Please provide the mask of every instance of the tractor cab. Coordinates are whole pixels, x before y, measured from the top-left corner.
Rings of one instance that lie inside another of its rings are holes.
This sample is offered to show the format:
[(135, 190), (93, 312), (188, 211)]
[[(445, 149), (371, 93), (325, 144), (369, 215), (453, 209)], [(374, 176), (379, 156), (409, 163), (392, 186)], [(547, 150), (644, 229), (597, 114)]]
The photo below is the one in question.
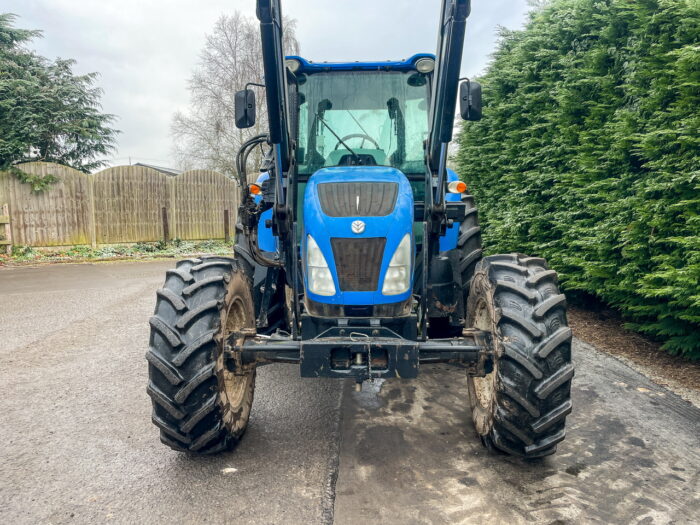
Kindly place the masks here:
[(430, 78), (434, 69), (435, 61), (433, 55), (421, 54), (399, 62), (339, 63), (313, 63), (299, 57), (286, 57), (285, 64), (290, 73), (291, 110), (295, 115), (296, 127), (292, 131), (296, 136), (296, 168), (300, 177), (309, 177), (322, 168), (342, 166), (381, 166), (394, 168), (405, 174), (417, 175), (422, 179), (425, 171), (424, 158), (424, 145), (429, 133), (429, 100)]

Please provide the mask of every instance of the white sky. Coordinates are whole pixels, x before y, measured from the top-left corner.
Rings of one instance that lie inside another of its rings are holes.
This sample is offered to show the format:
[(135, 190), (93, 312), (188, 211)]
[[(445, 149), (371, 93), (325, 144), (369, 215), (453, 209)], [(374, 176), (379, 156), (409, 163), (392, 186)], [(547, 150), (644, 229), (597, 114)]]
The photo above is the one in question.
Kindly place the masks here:
[[(0, 0), (0, 11), (18, 14), (17, 27), (43, 30), (43, 38), (35, 40), (31, 46), (40, 54), (52, 59), (58, 57), (76, 59), (76, 73), (100, 72), (99, 84), (104, 90), (103, 111), (117, 115), (118, 149), (109, 163), (124, 164), (137, 161), (172, 166), (170, 128), (171, 117), (176, 110), (188, 108), (187, 81), (204, 44), (204, 38), (220, 15), (238, 10), (254, 17), (255, 0)], [(435, 52), (440, 0), (282, 0), (283, 14), (297, 19), (297, 35), (301, 45), (302, 56), (314, 61), (375, 60), (407, 58), (416, 52)], [(497, 26), (520, 28), (526, 19), (527, 0), (473, 0), (472, 13), (468, 21), (462, 73), (470, 77), (483, 71), (495, 46)]]

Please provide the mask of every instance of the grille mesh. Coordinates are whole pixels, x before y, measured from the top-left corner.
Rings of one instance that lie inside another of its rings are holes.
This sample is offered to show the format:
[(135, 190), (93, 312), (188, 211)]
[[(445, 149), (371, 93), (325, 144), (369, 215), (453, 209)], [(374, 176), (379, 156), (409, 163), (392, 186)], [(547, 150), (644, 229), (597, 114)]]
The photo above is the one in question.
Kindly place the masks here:
[(341, 291), (377, 291), (378, 282), (386, 239), (382, 238), (332, 238), (331, 243)]
[(393, 182), (346, 182), (341, 183), (323, 183), (318, 185), (319, 198), (323, 212), (330, 217), (353, 217), (386, 216), (393, 211), (397, 198), (398, 184)]

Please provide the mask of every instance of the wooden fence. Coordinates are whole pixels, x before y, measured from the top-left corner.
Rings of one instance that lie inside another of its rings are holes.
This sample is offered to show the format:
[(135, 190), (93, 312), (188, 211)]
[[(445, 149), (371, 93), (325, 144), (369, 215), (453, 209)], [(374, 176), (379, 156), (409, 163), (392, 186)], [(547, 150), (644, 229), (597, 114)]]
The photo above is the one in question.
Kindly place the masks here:
[(143, 242), (177, 238), (185, 240), (224, 239), (234, 228), (239, 188), (235, 182), (220, 173), (208, 170), (192, 170), (176, 176), (170, 176), (149, 168), (138, 166), (122, 166), (109, 168), (92, 175), (85, 174), (68, 167), (51, 163), (35, 162), (18, 166), (26, 173), (43, 176), (52, 175), (59, 180), (40, 192), (32, 192), (29, 184), (23, 183), (10, 173), (0, 171), (0, 206), (7, 203), (9, 207), (10, 230), (13, 244), (39, 247)]

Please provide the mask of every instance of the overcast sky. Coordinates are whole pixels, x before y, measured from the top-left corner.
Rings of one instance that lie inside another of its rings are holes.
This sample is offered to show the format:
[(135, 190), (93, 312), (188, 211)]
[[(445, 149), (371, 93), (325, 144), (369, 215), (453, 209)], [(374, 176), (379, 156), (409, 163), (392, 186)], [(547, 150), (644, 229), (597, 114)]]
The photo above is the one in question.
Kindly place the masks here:
[[(188, 106), (187, 81), (204, 44), (204, 38), (221, 14), (239, 11), (254, 16), (255, 0), (0, 0), (0, 11), (18, 14), (17, 27), (43, 30), (43, 38), (35, 40), (32, 46), (40, 54), (52, 59), (57, 57), (77, 59), (76, 73), (98, 71), (101, 75), (99, 83), (104, 90), (103, 110), (118, 116), (116, 126), (120, 131), (118, 149), (109, 163), (120, 164), (137, 161), (165, 165), (174, 165), (171, 154), (170, 124), (172, 113)], [(298, 20), (297, 33), (303, 56), (313, 61), (375, 60), (407, 58), (416, 52), (435, 52), (440, 0), (282, 0), (283, 13)], [(484, 70), (495, 44), (497, 27), (520, 28), (526, 19), (527, 0), (475, 0), (468, 22), (462, 73), (470, 77)]]

